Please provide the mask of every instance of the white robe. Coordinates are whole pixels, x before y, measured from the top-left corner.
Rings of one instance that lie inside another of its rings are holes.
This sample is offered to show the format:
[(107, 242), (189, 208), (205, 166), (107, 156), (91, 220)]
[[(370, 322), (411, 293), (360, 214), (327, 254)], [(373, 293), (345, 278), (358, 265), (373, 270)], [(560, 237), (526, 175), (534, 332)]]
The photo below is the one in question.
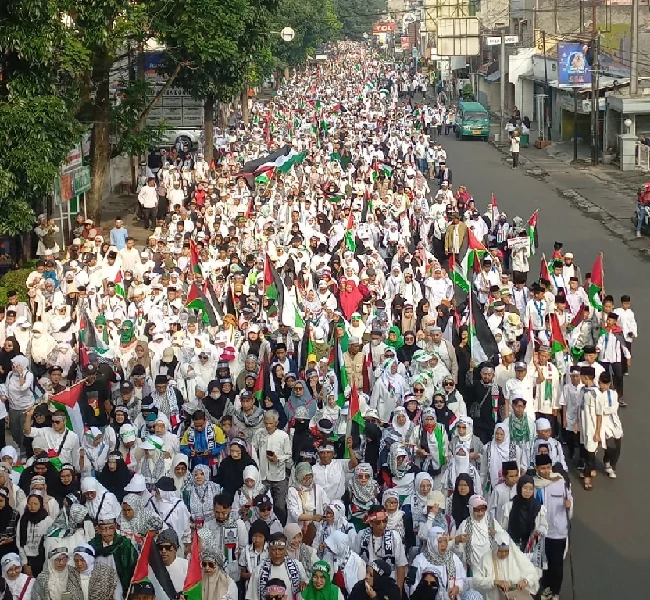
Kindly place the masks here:
[(496, 557), (490, 552), (484, 555), (479, 566), (475, 571), (473, 577), (473, 586), (484, 595), (485, 600), (498, 600), (502, 597), (498, 589), (494, 585), (495, 580), (506, 581), (512, 586), (525, 579), (528, 583), (527, 590), (533, 595), (537, 592), (539, 585), (539, 577), (536, 569), (529, 559), (511, 542), (509, 546), (509, 556), (503, 560)]

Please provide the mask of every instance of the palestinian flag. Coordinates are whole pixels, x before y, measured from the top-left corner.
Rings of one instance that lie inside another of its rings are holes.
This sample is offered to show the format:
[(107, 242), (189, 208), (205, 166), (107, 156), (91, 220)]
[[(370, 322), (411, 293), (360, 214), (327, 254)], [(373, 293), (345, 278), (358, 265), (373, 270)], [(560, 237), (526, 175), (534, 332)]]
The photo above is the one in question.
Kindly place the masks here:
[(393, 168), (392, 167), (388, 165), (382, 164), (381, 167), (381, 169), (385, 174), (387, 178), (390, 178), (392, 175)]
[(487, 321), (476, 296), (474, 292), (470, 292), (471, 299), (470, 304), (470, 341), (471, 357), (478, 366), (481, 363), (488, 362), (494, 365), (498, 364), (499, 354), (497, 343)]
[(274, 273), (275, 269), (271, 262), (268, 254), (265, 255), (264, 279), (265, 297), (278, 301), (278, 289), (276, 281), (278, 279), (277, 272)]
[(190, 240), (190, 265), (193, 272), (200, 274), (202, 273), (201, 268), (199, 262), (198, 250), (196, 244), (194, 240)]
[(270, 371), (268, 353), (265, 352), (262, 362), (259, 369), (253, 389), (253, 397), (258, 401), (260, 406), (262, 406), (262, 401), (264, 396), (265, 384), (266, 379), (270, 376)]
[(284, 174), (288, 173), (295, 164), (301, 164), (305, 160), (307, 153), (306, 151), (302, 153), (296, 153), (292, 151), (282, 163), (277, 168), (278, 173)]
[[(361, 414), (358, 391), (357, 391), (356, 386), (353, 381), (350, 394), (348, 419), (350, 424), (349, 431), (349, 435), (357, 437), (365, 432), (365, 422)], [(345, 452), (344, 457), (349, 460), (350, 452), (346, 442), (345, 447)]]
[(126, 296), (125, 291), (123, 284), (123, 275), (121, 270), (119, 270), (116, 275), (115, 280), (115, 290), (117, 295), (123, 298)]
[(266, 172), (265, 172), (255, 178), (255, 183), (259, 185), (267, 185), (269, 184), (271, 180), (268, 175), (273, 176), (273, 171), (275, 170), (271, 170)]
[(344, 237), (347, 248), (352, 252), (356, 251), (356, 237), (354, 229), (354, 219), (353, 214), (351, 209), (350, 212)]
[(466, 293), (469, 293), (471, 286), (471, 281), (473, 273), (480, 270), (481, 255), (485, 254), (485, 248), (477, 238), (472, 231), (467, 229), (467, 245), (463, 253), (461, 248), (462, 259), (458, 262), (454, 254), (450, 255), (449, 264), (449, 273), (453, 283), (460, 289)]
[(306, 367), (307, 363), (307, 357), (312, 354), (315, 354), (314, 349), (312, 337), (312, 328), (311, 321), (307, 320), (301, 341), (300, 350), (300, 367)]
[(183, 589), (183, 594), (186, 600), (202, 600), (202, 577), (201, 558), (199, 550), (199, 545), (198, 530), (194, 529), (192, 539), (192, 548)]
[(544, 279), (545, 280), (550, 281), (550, 275), (548, 267), (548, 263), (546, 259), (544, 254), (542, 254), (542, 256), (540, 266), (540, 280)]
[(383, 88), (379, 90), (379, 92), (380, 96), (385, 97), (390, 95), (389, 89)]
[[(178, 596), (168, 571), (163, 563), (158, 549), (154, 543), (154, 532), (149, 531), (146, 537), (131, 580), (131, 585), (147, 581), (151, 583), (156, 591), (155, 596), (156, 600), (175, 600)], [(198, 543), (194, 543), (193, 546), (198, 552)]]
[(188, 292), (185, 304), (185, 308), (201, 311), (203, 323), (212, 327), (216, 326), (218, 320), (214, 309), (201, 290), (195, 282), (192, 283)]
[(536, 210), (529, 219), (527, 223), (526, 230), (530, 245), (530, 256), (534, 255), (539, 244), (538, 237), (537, 228), (538, 214), (538, 210)]
[(588, 296), (590, 304), (597, 310), (602, 310), (602, 305), (600, 295), (603, 289), (604, 274), (603, 267), (603, 254), (601, 252), (596, 259), (592, 268), (590, 283), (588, 291)]
[(550, 342), (552, 354), (553, 356), (558, 353), (564, 351), (567, 345), (563, 335), (557, 314), (553, 313), (549, 314), (550, 336)]
[(336, 330), (335, 329), (334, 337), (334, 341), (330, 355), (330, 364), (334, 371), (337, 378), (337, 403), (339, 407), (343, 407), (345, 403), (346, 397), (350, 389), (347, 372), (344, 361), (343, 355), (343, 351), (341, 347), (340, 341), (336, 334)]
[(50, 397), (50, 403), (58, 410), (63, 410), (66, 414), (66, 425), (67, 429), (73, 431), (79, 438), (80, 443), (82, 442), (85, 428), (81, 412), (78, 401), (85, 385), (85, 379)]
[(270, 154), (248, 162), (243, 165), (241, 172), (250, 174), (269, 170), (275, 166), (276, 161), (282, 157), (287, 156), (292, 150), (291, 145), (286, 145), (278, 150)]

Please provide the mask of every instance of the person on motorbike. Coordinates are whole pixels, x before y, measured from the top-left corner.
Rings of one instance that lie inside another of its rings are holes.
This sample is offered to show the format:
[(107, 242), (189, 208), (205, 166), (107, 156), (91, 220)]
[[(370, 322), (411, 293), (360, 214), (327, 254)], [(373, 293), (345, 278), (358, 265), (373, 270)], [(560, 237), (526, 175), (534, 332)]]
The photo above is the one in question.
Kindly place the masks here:
[(637, 211), (636, 234), (637, 238), (641, 237), (641, 233), (646, 216), (646, 209), (650, 204), (650, 184), (643, 184), (639, 189), (637, 195)]

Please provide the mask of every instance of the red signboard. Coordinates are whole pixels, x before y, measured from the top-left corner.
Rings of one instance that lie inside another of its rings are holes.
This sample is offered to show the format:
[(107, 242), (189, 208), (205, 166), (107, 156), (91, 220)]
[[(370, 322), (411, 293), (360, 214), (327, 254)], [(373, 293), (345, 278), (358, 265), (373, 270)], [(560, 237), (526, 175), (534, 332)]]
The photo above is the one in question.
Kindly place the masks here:
[(410, 38), (407, 36), (402, 36), (401, 39), (401, 45), (402, 49), (407, 50), (410, 48)]
[(378, 22), (373, 24), (373, 34), (380, 34), (393, 33), (396, 26), (394, 22)]

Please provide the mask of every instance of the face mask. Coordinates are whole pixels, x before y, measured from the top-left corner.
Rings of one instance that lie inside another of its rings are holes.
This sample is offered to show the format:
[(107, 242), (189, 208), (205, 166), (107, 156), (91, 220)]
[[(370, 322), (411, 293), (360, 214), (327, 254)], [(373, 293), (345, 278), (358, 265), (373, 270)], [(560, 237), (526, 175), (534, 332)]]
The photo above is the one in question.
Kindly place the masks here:
[(381, 342), (381, 340), (377, 340), (373, 339), (371, 341), (371, 345), (376, 346), (378, 346)]

